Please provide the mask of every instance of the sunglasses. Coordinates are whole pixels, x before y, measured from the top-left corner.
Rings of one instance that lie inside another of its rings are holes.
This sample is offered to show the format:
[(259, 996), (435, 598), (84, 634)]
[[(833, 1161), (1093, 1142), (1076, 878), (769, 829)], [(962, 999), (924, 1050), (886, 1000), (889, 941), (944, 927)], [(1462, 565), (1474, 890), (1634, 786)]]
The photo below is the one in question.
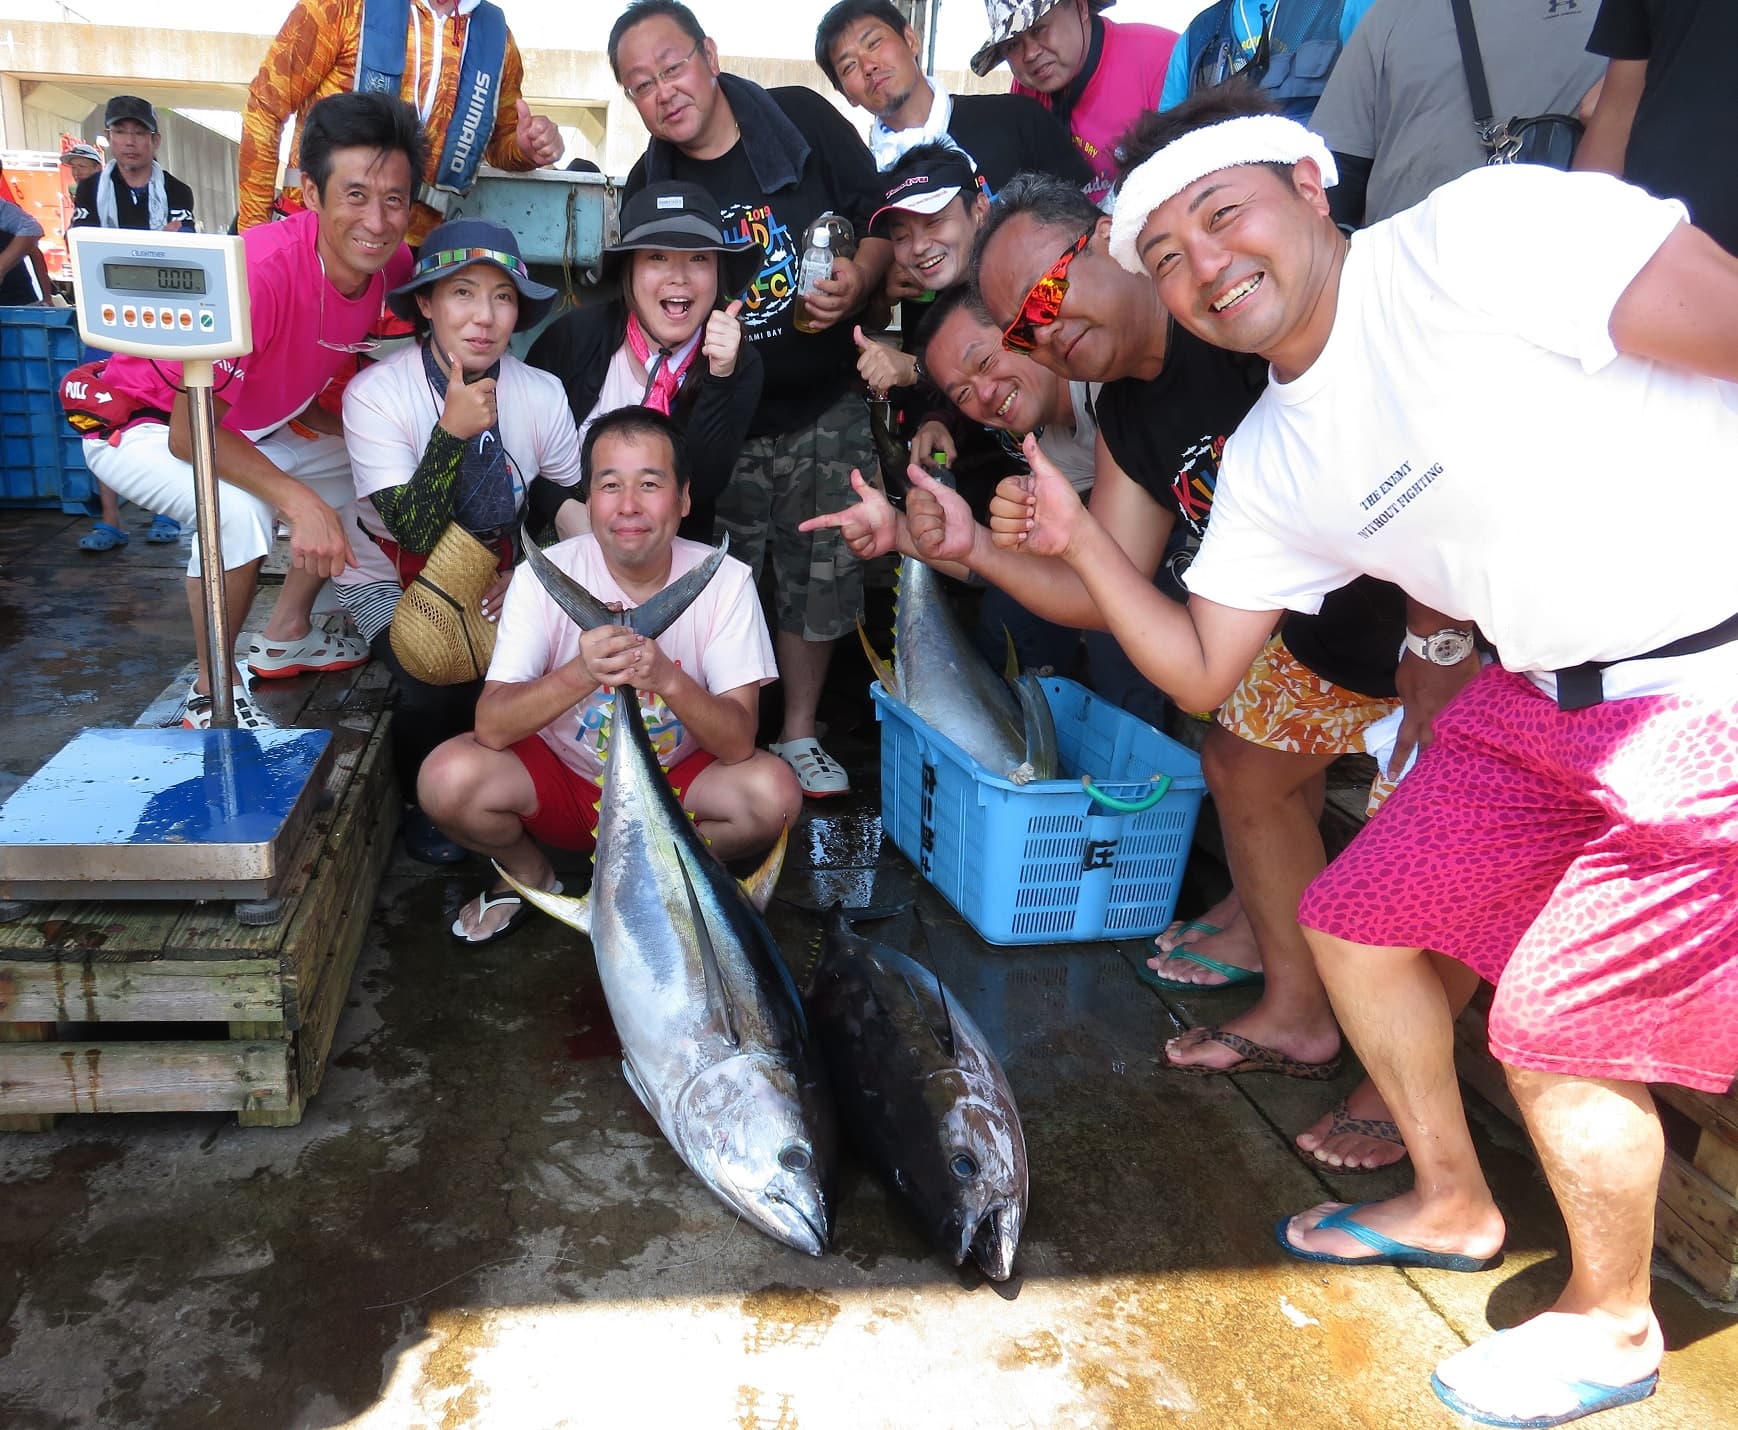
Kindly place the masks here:
[(1057, 318), (1069, 286), (1068, 271), (1073, 262), (1085, 249), (1093, 232), (1089, 229), (1070, 245), (1029, 290), (1016, 316), (1003, 333), (1002, 344), (1006, 350), (1029, 354), (1035, 349), (1038, 329), (1051, 325)]

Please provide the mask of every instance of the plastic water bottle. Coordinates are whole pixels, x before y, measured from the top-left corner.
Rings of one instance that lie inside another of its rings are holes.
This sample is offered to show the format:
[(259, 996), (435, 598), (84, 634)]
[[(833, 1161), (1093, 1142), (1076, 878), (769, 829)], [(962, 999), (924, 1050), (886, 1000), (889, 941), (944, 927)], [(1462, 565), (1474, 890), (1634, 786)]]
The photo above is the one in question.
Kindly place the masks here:
[(828, 227), (819, 224), (812, 233), (809, 246), (805, 250), (800, 260), (793, 321), (797, 330), (804, 333), (812, 333), (818, 330), (810, 316), (807, 299), (817, 290), (818, 282), (831, 277), (833, 264), (832, 233)]

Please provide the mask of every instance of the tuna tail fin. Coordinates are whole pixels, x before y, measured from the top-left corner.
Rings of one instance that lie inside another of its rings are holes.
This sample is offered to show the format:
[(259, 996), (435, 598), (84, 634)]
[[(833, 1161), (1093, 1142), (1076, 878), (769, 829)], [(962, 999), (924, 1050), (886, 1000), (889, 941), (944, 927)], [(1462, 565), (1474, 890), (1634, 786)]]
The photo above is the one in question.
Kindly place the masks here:
[(548, 559), (527, 530), (522, 528), (521, 541), (529, 564), (536, 578), (560, 608), (583, 630), (618, 623), (621, 617)]
[(1054, 716), (1041, 681), (1033, 673), (1019, 675), (1012, 684), (1021, 707), (1025, 730), (1026, 758), (1036, 780), (1050, 780), (1058, 777), (1059, 757)]
[(857, 630), (861, 644), (875, 678), (880, 682), (884, 691), (896, 698), (903, 698), (893, 666), (883, 660), (875, 650), (865, 628), (860, 614), (856, 621)]
[(522, 884), (497, 863), (493, 866), (505, 881), (525, 900), (541, 911), (590, 937), (591, 933), (591, 897), (589, 892), (577, 898), (531, 888)]
[(727, 534), (724, 541), (697, 565), (640, 606), (627, 613), (626, 622), (633, 630), (648, 638), (654, 638), (670, 627), (707, 586), (727, 555), (729, 542)]
[(788, 845), (789, 826), (785, 825), (781, 830), (779, 838), (760, 868), (748, 879), (739, 881), (744, 893), (758, 910), (764, 913), (769, 903), (781, 872)]
[(740, 1039), (735, 1027), (715, 948), (686, 863), (680, 845), (672, 845), (673, 851), (682, 874), (691, 912), (709, 1002), (720, 1023), (726, 1038), (732, 1047), (740, 1047)]

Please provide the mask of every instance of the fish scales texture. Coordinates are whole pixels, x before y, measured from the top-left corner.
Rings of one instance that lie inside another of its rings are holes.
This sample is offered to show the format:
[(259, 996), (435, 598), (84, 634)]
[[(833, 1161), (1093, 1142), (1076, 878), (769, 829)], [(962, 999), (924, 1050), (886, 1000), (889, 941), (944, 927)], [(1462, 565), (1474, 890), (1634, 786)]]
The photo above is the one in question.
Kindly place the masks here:
[[(837, 1122), (795, 985), (760, 912), (710, 850), (668, 785), (640, 717), (637, 691), (616, 687), (606, 745), (590, 911), (590, 934), (605, 997), (621, 1043), (629, 1080), (677, 1154), (717, 1195), (764, 1232), (797, 1249), (819, 1256), (830, 1239)], [(532, 567), (546, 587), (565, 581), (574, 588), (556, 599), (584, 626), (630, 619), (606, 609), (539, 553)], [(698, 593), (719, 563), (709, 557), (678, 607)], [(706, 974), (710, 956), (727, 1007), (718, 1008)]]
[(1001, 778), (1009, 778), (1027, 762), (1025, 722), (1016, 700), (1004, 681), (977, 652), (951, 608), (938, 574), (917, 560), (901, 558), (895, 631), (896, 674), (902, 701), (932, 729), (953, 742), (990, 773)]
[(824, 946), (807, 1001), (818, 1044), (824, 1053), (845, 1126), (872, 1166), (906, 1203), (937, 1248), (959, 1266), (969, 1254), (990, 1277), (1003, 1281), (1010, 1275), (1028, 1205), (1029, 1175), (1023, 1128), (1007, 1077), (982, 1032), (934, 974), (897, 950), (856, 933), (841, 910), (829, 917)]

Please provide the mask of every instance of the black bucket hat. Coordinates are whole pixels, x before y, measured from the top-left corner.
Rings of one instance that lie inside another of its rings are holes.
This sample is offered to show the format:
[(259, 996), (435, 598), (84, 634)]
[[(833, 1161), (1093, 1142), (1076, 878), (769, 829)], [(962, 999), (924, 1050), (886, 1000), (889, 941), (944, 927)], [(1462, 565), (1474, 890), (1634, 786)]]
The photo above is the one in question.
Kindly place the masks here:
[(716, 251), (720, 256), (719, 305), (741, 296), (764, 266), (764, 249), (757, 243), (733, 246), (725, 241), (719, 207), (712, 195), (701, 185), (679, 181), (652, 183), (628, 199), (621, 212), (621, 239), (605, 248), (600, 277), (605, 283), (618, 277), (627, 253), (645, 250), (686, 251)]
[(556, 289), (531, 280), (514, 235), (506, 226), (482, 219), (457, 219), (441, 224), (428, 234), (422, 245), (410, 280), (388, 293), (387, 304), (398, 317), (413, 323), (419, 315), (414, 293), (461, 269), (483, 261), (503, 269), (512, 280), (521, 298), (515, 331), (526, 331), (544, 319), (556, 294)]

